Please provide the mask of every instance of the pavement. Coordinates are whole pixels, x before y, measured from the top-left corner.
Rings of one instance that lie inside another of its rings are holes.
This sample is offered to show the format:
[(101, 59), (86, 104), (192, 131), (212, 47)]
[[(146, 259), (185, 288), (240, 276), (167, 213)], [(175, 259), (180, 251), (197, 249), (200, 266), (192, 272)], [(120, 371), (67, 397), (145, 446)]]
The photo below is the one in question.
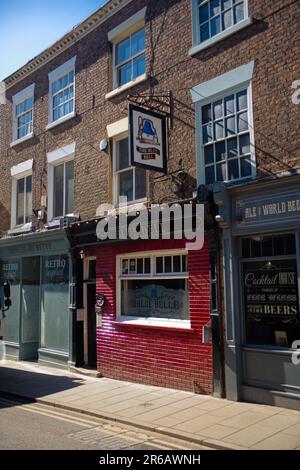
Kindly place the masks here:
[(70, 411), (83, 413), (88, 416), (112, 421), (121, 425), (129, 425), (141, 430), (155, 433), (213, 449), (248, 450), (300, 450), (300, 411), (258, 404), (231, 402), (227, 400), (175, 390), (114, 380), (106, 378), (94, 378), (55, 369), (44, 368), (32, 363), (20, 363), (8, 361), (0, 361), (0, 391), (15, 397), (23, 397), (32, 402), (36, 402)]
[(6, 398), (0, 395), (0, 450), (92, 450), (96, 451), (123, 450), (186, 450), (208, 450), (204, 447), (192, 446), (186, 442), (137, 429), (133, 427), (120, 425), (111, 421), (88, 416), (78, 412), (73, 412), (40, 403), (27, 403), (20, 399)]

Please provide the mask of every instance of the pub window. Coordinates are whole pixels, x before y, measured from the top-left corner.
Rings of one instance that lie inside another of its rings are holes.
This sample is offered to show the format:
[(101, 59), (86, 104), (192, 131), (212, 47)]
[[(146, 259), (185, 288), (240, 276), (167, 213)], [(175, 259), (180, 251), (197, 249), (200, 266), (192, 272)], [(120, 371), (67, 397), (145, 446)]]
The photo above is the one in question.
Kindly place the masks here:
[(129, 256), (119, 258), (117, 262), (119, 275), (118, 283), (119, 299), (119, 315), (121, 318), (167, 320), (189, 321), (188, 274), (187, 255), (179, 252), (169, 254)]
[(298, 281), (295, 238), (294, 234), (273, 236), (258, 236), (242, 239), (242, 274), (244, 294), (245, 334), (245, 343), (253, 345), (263, 345), (276, 347), (291, 348), (295, 340), (299, 340), (300, 336)]

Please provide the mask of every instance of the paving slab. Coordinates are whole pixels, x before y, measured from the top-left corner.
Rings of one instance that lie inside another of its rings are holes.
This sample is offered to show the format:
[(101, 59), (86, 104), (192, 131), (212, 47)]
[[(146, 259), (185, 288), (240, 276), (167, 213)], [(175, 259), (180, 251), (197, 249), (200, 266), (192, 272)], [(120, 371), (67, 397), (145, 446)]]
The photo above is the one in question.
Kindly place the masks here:
[(152, 431), (175, 438), (188, 440), (195, 446), (206, 446), (211, 448), (240, 450), (251, 449), (300, 449), (300, 411), (250, 403), (238, 403), (207, 396), (169, 389), (108, 379), (84, 376), (60, 370), (46, 368), (30, 363), (17, 363), (9, 361), (0, 361), (0, 391), (28, 398), (33, 401), (37, 401), (69, 410), (76, 410), (91, 416), (97, 416), (115, 423), (130, 425), (138, 429)]

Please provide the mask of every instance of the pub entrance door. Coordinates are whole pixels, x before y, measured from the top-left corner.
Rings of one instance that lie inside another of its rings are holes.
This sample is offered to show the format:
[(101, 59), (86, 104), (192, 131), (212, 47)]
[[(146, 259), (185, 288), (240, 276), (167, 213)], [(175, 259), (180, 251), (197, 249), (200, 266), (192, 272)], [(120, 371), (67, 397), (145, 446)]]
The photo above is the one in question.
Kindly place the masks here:
[(96, 258), (87, 258), (84, 263), (84, 362), (86, 367), (96, 369), (97, 365), (96, 336), (96, 315), (95, 311), (96, 297)]

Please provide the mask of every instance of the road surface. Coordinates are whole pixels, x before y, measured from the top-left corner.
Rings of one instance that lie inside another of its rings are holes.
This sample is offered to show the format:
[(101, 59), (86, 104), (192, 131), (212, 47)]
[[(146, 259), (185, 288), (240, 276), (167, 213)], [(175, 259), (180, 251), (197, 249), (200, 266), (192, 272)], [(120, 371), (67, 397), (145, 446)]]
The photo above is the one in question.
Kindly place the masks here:
[(183, 442), (145, 431), (116, 423), (77, 413), (71, 412), (39, 403), (27, 403), (0, 395), (0, 450), (7, 450), (15, 449), (20, 450), (141, 450), (154, 450), (159, 449), (163, 450), (196, 449), (197, 447), (190, 446), (187, 442)]

